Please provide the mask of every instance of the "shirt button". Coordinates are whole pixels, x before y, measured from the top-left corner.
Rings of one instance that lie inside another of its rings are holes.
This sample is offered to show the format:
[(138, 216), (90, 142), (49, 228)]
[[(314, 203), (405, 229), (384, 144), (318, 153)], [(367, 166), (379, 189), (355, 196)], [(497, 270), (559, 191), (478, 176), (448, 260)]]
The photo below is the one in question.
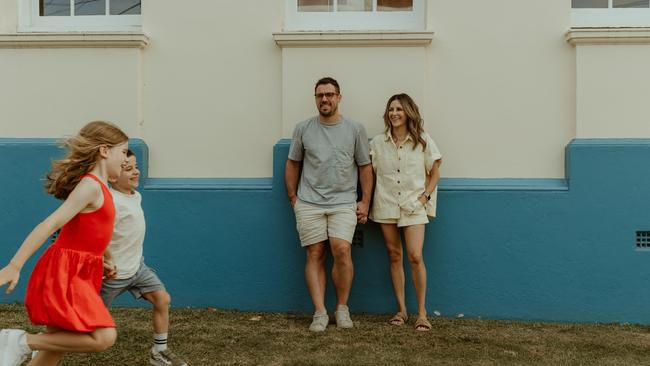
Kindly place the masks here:
[(398, 192), (398, 195), (401, 195), (401, 192)]
[(398, 174), (400, 171), (400, 169), (397, 169)]
[(400, 181), (397, 181), (398, 184), (400, 184)]

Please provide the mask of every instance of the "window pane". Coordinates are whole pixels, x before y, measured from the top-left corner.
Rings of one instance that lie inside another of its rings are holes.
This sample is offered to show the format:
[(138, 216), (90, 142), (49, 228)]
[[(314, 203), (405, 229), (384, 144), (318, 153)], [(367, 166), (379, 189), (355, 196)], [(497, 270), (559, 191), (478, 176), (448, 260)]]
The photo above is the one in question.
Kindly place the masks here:
[(572, 0), (572, 8), (608, 8), (608, 0)]
[(333, 10), (333, 0), (298, 0), (298, 12), (329, 12)]
[(413, 11), (413, 0), (377, 0), (377, 11)]
[(650, 1), (648, 0), (614, 0), (613, 3), (613, 7), (616, 8), (648, 8), (649, 6)]
[(69, 0), (39, 0), (39, 16), (71, 16), (70, 2)]
[(141, 0), (110, 0), (110, 14), (113, 15), (127, 15), (125, 14), (137, 15), (141, 14)]
[(338, 0), (338, 4), (337, 11), (372, 11), (372, 0)]
[(105, 0), (75, 0), (75, 15), (106, 15), (106, 5)]

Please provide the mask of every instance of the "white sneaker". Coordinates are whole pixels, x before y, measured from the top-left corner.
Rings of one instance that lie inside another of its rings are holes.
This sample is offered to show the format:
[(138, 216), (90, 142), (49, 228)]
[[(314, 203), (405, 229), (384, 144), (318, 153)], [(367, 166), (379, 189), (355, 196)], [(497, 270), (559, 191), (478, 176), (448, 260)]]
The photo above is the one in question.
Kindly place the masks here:
[(316, 313), (314, 314), (312, 322), (309, 327), (309, 330), (313, 332), (321, 332), (325, 330), (329, 322), (329, 318), (326, 311), (322, 313)]
[(169, 350), (169, 349), (162, 351), (158, 352), (150, 351), (150, 359), (149, 361), (150, 365), (159, 366), (187, 366), (187, 363), (181, 359)]
[(21, 337), (25, 336), (25, 331), (14, 329), (4, 329), (0, 331), (0, 366), (20, 366), (27, 358), (30, 353), (29, 349), (25, 349), (20, 345)]
[(338, 329), (339, 328), (351, 328), (353, 327), (353, 323), (350, 317), (349, 308), (345, 305), (339, 305), (336, 312), (335, 311), (335, 316)]

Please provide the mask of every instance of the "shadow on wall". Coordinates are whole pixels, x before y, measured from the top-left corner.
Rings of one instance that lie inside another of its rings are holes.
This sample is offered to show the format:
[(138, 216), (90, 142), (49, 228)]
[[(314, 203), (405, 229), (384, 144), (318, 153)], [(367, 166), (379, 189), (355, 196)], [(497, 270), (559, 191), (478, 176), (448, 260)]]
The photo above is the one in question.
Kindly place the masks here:
[[(650, 253), (636, 233), (650, 230), (650, 170), (650, 140), (604, 139), (600, 140), (574, 140), (566, 147), (567, 179), (443, 179), (440, 185), (437, 219), (427, 226), (424, 255), (428, 270), (428, 310), (451, 316), (462, 313), (470, 317), (516, 319), (650, 323), (650, 313), (641, 311), (650, 300), (644, 281), (650, 274)], [(312, 312), (303, 276), (304, 252), (299, 246), (293, 213), (287, 201), (283, 181), (284, 164), (290, 141), (281, 139), (274, 147), (274, 177), (255, 179), (146, 179), (141, 189), (147, 224), (145, 255), (148, 264), (156, 269), (171, 293), (175, 306), (212, 307), (246, 310)], [(42, 179), (52, 159), (63, 155), (53, 139), (5, 139), (0, 139), (0, 229), (3, 233), (0, 261), (8, 261), (29, 231), (59, 204), (43, 192)], [(355, 278), (350, 301), (352, 312), (391, 313), (395, 308), (383, 240), (376, 224), (363, 225), (363, 247), (354, 247)], [(0, 297), (0, 302), (23, 301), (28, 276), (35, 262), (36, 255), (26, 265), (21, 282), (13, 295)], [(146, 178), (147, 145), (141, 140), (130, 141)], [(146, 305), (125, 295), (115, 302), (119, 305)], [(406, 288), (410, 310), (416, 308), (411, 285)], [(334, 307), (333, 288), (329, 282), (328, 305)]]

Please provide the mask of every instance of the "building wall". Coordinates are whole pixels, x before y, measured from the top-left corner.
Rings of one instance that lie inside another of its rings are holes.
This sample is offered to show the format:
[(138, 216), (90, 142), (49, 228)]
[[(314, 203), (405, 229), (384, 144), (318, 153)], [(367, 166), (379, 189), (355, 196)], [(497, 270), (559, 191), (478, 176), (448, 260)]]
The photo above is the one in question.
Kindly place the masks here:
[(2, 113), (0, 124), (0, 137), (60, 137), (74, 134), (87, 122), (100, 119), (115, 121), (131, 136), (140, 136), (141, 112), (142, 107), (140, 95), (140, 75), (141, 51), (137, 49), (61, 49), (57, 48), (31, 49), (0, 49), (0, 109)]
[[(289, 138), (294, 124), (316, 113), (312, 94), (315, 79), (327, 74), (338, 78), (343, 88), (342, 112), (365, 125), (371, 137), (384, 129), (381, 117), (388, 96), (403, 91), (412, 94), (422, 108), (426, 129), (432, 134), (446, 157), (442, 172), (445, 177), (524, 177), (559, 178), (563, 176), (563, 147), (576, 135), (575, 114), (575, 51), (563, 38), (569, 25), (570, 4), (559, 0), (531, 3), (509, 0), (472, 4), (472, 11), (457, 1), (427, 1), (427, 29), (434, 32), (432, 43), (418, 46), (348, 46), (336, 45), (283, 48), (274, 43), (273, 33), (283, 31), (284, 1), (193, 2), (191, 11), (182, 12), (169, 2), (143, 1), (143, 31), (150, 39), (145, 49), (0, 49), (0, 78), (13, 86), (1, 88), (3, 112), (8, 121), (21, 121), (1, 128), (4, 137), (58, 137), (72, 133), (87, 120), (102, 118), (118, 122), (131, 136), (145, 139), (151, 150), (151, 176), (156, 177), (270, 177), (273, 165), (268, 151), (279, 138)], [(16, 33), (16, 6), (11, 0), (0, 1), (4, 33)], [(73, 103), (82, 95), (84, 103)]]
[[(645, 280), (650, 273), (647, 263), (650, 250), (636, 247), (636, 231), (650, 231), (650, 216), (646, 203), (650, 198), (650, 172), (637, 169), (650, 159), (650, 140), (582, 139), (572, 141), (567, 148), (568, 179), (491, 180), (489, 185), (466, 184), (463, 179), (446, 179), (441, 183), (438, 201), (439, 217), (427, 226), (423, 257), (428, 269), (427, 311), (440, 311), (442, 315), (508, 319), (650, 323), (650, 314), (638, 310), (650, 301), (650, 292), (645, 291)], [(215, 307), (241, 310), (310, 312), (312, 307), (303, 279), (304, 251), (300, 249), (292, 211), (284, 194), (283, 169), (290, 140), (281, 140), (273, 147), (274, 173), (272, 181), (240, 180), (218, 187), (219, 179), (197, 189), (195, 179), (142, 179), (143, 207), (148, 221), (144, 255), (148, 264), (156, 269), (173, 297), (174, 306)], [(56, 200), (44, 196), (39, 180), (52, 158), (61, 155), (53, 140), (0, 139), (0, 185), (5, 193), (0, 196), (0, 229), (3, 235), (0, 258), (10, 258), (28, 231), (58, 205)], [(372, 223), (358, 226), (363, 233), (363, 246), (352, 247), (356, 272), (349, 304), (353, 312), (391, 313), (395, 310), (388, 261), (378, 226)], [(36, 260), (36, 255), (26, 264), (20, 284), (12, 295), (0, 297), (0, 302), (22, 301), (30, 271)], [(147, 147), (140, 141), (130, 141), (141, 162), (146, 161)], [(415, 309), (415, 296), (407, 276), (408, 308)], [(115, 304), (121, 305), (146, 304), (133, 302), (127, 294)], [(331, 283), (327, 299), (329, 309), (335, 306)], [(602, 166), (610, 167), (608, 174), (602, 174)]]
[(578, 137), (591, 138), (614, 137), (650, 137), (650, 103), (646, 100), (650, 92), (650, 74), (647, 70), (650, 59), (650, 44), (607, 44), (605, 45), (585, 45), (576, 47), (577, 69), (577, 116), (576, 121)]
[[(649, 159), (650, 137), (647, 102), (647, 44), (571, 44), (564, 35), (570, 28), (570, 4), (563, 0), (524, 2), (517, 0), (465, 3), (453, 0), (427, 1), (427, 28), (434, 33), (432, 43), (419, 45), (318, 43), (293, 47), (277, 46), (273, 33), (282, 32), (284, 1), (193, 2), (191, 12), (183, 12), (168, 2), (144, 0), (143, 32), (150, 40), (145, 48), (16, 48), (2, 36), (17, 33), (17, 6), (13, 0), (0, 0), (0, 221), (5, 245), (0, 246), (0, 259), (10, 257), (29, 230), (55, 208), (58, 202), (42, 193), (41, 180), (53, 157), (61, 156), (54, 139), (74, 133), (88, 120), (107, 119), (119, 123), (132, 138), (143, 168), (143, 198), (149, 226), (145, 254), (148, 262), (159, 270), (178, 306), (213, 306), (251, 310), (310, 311), (310, 303), (302, 276), (304, 256), (298, 245), (295, 222), (284, 191), (282, 172), (293, 125), (314, 114), (313, 83), (324, 74), (337, 77), (343, 87), (342, 113), (365, 124), (370, 136), (383, 130), (381, 116), (387, 97), (399, 91), (409, 92), (421, 106), (426, 126), (444, 154), (437, 220), (427, 226), (425, 261), (429, 267), (428, 311), (494, 318), (592, 321), (625, 321), (650, 323), (650, 317), (637, 310), (650, 299), (642, 289), (648, 252), (635, 246), (636, 231), (650, 231), (645, 203), (650, 197), (650, 177), (641, 169)], [(354, 250), (356, 274), (351, 303), (353, 311), (394, 312), (385, 250), (377, 226), (363, 225), (364, 246)], [(3, 302), (23, 299), (27, 275), (14, 295), (0, 298)], [(410, 307), (414, 305), (413, 292), (408, 292)]]

